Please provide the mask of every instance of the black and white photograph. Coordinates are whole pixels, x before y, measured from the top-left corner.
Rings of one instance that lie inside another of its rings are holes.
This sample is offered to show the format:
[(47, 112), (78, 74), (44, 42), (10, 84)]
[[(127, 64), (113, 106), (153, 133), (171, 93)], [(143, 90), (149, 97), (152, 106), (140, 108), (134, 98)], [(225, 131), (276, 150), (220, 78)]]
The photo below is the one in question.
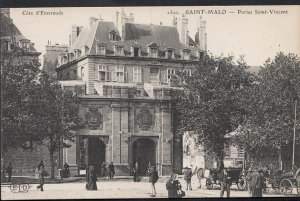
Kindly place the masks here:
[(300, 5), (244, 5), (240, 6), (142, 6), (88, 7), (47, 7), (1, 8), (0, 24), (1, 64), (1, 200), (70, 199), (89, 199), (224, 198), (296, 198), (300, 196)]

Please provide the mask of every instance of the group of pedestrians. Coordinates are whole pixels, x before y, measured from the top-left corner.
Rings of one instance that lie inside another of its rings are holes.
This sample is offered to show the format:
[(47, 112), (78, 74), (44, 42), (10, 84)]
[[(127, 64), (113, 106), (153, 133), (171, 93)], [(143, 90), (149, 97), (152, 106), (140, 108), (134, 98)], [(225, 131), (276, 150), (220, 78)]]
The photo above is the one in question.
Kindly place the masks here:
[(101, 168), (101, 172), (100, 176), (103, 178), (107, 178), (108, 177), (112, 179), (114, 177), (115, 173), (114, 165), (112, 161), (108, 166), (107, 168), (107, 166), (105, 160), (102, 164)]
[[(1, 172), (1, 182), (11, 182), (12, 170), (12, 162), (9, 162), (8, 166), (4, 160), (3, 162)], [(7, 180), (6, 174), (8, 175), (8, 179)]]

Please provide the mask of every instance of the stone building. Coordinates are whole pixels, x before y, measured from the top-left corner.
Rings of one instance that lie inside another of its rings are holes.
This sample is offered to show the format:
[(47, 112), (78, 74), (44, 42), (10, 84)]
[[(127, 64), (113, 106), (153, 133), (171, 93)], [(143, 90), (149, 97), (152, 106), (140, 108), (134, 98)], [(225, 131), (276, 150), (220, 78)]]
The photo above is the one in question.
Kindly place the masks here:
[(42, 69), (48, 73), (48, 74), (53, 76), (56, 77), (56, 68), (58, 64), (58, 58), (62, 53), (66, 53), (68, 50), (68, 46), (66, 45), (62, 45), (56, 44), (52, 45), (50, 40), (48, 43), (46, 46), (46, 52), (43, 56), (43, 65)]
[[(206, 34), (196, 34), (196, 40), (189, 37), (188, 20), (184, 15), (180, 19), (174, 18), (172, 22), (173, 26), (138, 24), (134, 22), (134, 16), (132, 12), (128, 17), (123, 10), (116, 13), (114, 23), (91, 17), (89, 27), (72, 27), (72, 33), (70, 37), (70, 46), (68, 52), (61, 54), (58, 60), (57, 75), (62, 86), (71, 88), (75, 86), (83, 88), (85, 93), (80, 96), (81, 103), (80, 114), (86, 122), (86, 127), (78, 131), (75, 142), (66, 142), (73, 145), (69, 148), (65, 148), (62, 154), (63, 162), (67, 161), (70, 166), (71, 174), (76, 175), (80, 174), (80, 170), (84, 170), (88, 164), (94, 165), (97, 171), (101, 172), (101, 165), (105, 160), (107, 163), (114, 162), (117, 175), (131, 175), (133, 165), (138, 162), (140, 174), (145, 175), (149, 163), (156, 165), (160, 175), (169, 175), (172, 170), (180, 174), (182, 167), (182, 139), (177, 137), (173, 130), (173, 110), (171, 104), (172, 91), (181, 89), (176, 74), (181, 71), (185, 71), (190, 74), (206, 52), (206, 45), (201, 48), (198, 43), (206, 43)], [(205, 21), (201, 19), (201, 26)], [(206, 33), (202, 26), (201, 31)]]

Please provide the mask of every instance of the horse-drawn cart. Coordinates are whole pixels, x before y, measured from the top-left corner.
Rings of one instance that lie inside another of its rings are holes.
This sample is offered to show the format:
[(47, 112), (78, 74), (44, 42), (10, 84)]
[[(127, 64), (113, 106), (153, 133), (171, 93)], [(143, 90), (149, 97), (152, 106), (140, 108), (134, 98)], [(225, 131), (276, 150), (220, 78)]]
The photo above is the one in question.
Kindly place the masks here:
[[(234, 184), (236, 184), (238, 189), (241, 190), (241, 191), (246, 189), (246, 180), (242, 170), (242, 168), (227, 168), (228, 177), (230, 178), (231, 185)], [(209, 190), (213, 189), (214, 185), (220, 185), (220, 174), (221, 172), (216, 169), (211, 169), (210, 174), (206, 181), (206, 186)]]
[(269, 177), (270, 178), (266, 178), (266, 192), (269, 192), (271, 188), (272, 189), (275, 190), (276, 193), (287, 194), (292, 194), (294, 188), (296, 188), (297, 193), (300, 194), (300, 169), (298, 169), (295, 173), (291, 172), (287, 173), (283, 173), (280, 171), (276, 171), (271, 173)]

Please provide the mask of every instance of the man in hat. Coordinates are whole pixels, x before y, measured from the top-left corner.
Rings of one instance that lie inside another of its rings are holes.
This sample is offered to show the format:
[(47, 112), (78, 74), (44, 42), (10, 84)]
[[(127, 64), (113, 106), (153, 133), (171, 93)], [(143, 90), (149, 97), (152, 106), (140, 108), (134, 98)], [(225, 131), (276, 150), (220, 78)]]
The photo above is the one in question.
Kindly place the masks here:
[(254, 168), (254, 172), (250, 175), (250, 182), (252, 193), (252, 197), (262, 197), (262, 191), (264, 184), (264, 178), (262, 174), (264, 172), (260, 169)]

